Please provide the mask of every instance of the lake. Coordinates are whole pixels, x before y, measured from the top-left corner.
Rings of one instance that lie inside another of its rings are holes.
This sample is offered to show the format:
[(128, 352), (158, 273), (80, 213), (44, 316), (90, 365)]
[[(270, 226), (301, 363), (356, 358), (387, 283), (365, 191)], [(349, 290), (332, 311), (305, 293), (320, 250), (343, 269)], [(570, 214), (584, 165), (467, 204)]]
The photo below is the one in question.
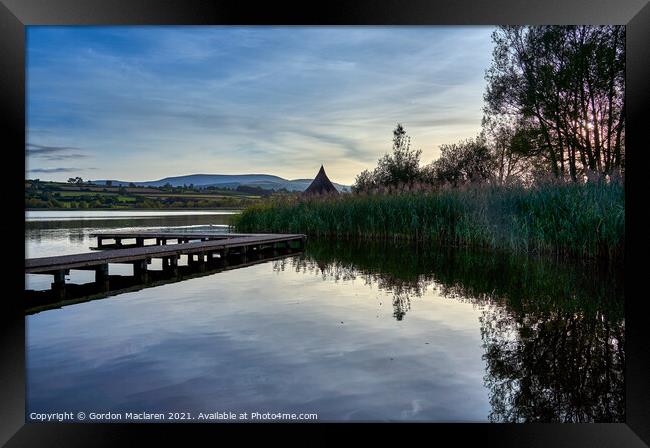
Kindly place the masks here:
[[(185, 413), (195, 420), (200, 413), (316, 413), (319, 421), (560, 422), (624, 422), (624, 283), (621, 269), (538, 257), (460, 249), (425, 247), (402, 243), (308, 240), (304, 252), (289, 254), (243, 267), (129, 290), (102, 298), (32, 312), (26, 315), (27, 413), (58, 412), (113, 413), (140, 412)], [(96, 243), (89, 233), (104, 230), (151, 230), (227, 232), (233, 212), (92, 212), (34, 212), (26, 216), (26, 254), (27, 258), (86, 252)], [(50, 275), (26, 275), (27, 290), (49, 289)], [(94, 280), (89, 272), (71, 271), (69, 282), (82, 283)], [(129, 275), (131, 266), (110, 264), (110, 275)], [(214, 421), (232, 421), (222, 415)]]

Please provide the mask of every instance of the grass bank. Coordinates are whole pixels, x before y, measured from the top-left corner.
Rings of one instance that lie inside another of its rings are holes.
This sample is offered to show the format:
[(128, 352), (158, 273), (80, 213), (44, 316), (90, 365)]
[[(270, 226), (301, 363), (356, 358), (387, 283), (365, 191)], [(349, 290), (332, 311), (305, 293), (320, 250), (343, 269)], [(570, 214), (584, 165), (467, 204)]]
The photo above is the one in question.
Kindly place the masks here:
[(402, 239), (433, 242), (448, 245), (505, 249), (520, 253), (551, 253), (589, 258), (622, 259), (624, 251), (625, 206), (624, 199), (624, 186), (620, 183), (593, 182), (585, 184), (543, 184), (532, 188), (487, 186), (445, 190), (425, 193), (403, 193), (387, 195), (342, 195), (324, 198), (271, 199), (245, 209), (235, 222), (236, 230), (244, 232), (280, 232), (303, 233), (313, 236), (365, 239)]

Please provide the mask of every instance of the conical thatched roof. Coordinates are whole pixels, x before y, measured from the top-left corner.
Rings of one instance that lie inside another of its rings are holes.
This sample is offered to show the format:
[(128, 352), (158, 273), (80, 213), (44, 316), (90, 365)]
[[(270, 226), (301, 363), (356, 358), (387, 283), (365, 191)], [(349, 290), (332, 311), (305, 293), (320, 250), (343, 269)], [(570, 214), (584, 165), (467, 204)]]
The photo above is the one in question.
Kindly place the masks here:
[(312, 194), (338, 194), (338, 192), (332, 183), (327, 176), (322, 165), (321, 166), (319, 172), (304, 193), (309, 195)]

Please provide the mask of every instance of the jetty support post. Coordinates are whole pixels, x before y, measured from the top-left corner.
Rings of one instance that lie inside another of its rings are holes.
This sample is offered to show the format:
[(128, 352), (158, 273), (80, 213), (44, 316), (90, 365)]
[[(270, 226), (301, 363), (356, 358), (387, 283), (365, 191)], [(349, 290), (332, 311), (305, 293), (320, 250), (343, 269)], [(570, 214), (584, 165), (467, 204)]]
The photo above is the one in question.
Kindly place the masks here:
[(133, 273), (136, 278), (145, 283), (147, 279), (147, 269), (148, 259), (137, 260), (137, 261), (133, 262)]
[(178, 262), (179, 256), (177, 255), (172, 255), (174, 256), (164, 257), (162, 260), (163, 271), (166, 271), (175, 275), (179, 274), (178, 273)]
[(54, 279), (51, 285), (51, 289), (53, 293), (57, 298), (62, 299), (65, 297), (65, 275), (69, 274), (69, 270), (57, 270), (52, 272)]
[(193, 266), (199, 271), (205, 271), (206, 267), (206, 255), (203, 251), (199, 253), (189, 255), (193, 259), (194, 255), (196, 255), (197, 259), (192, 261)]
[(108, 263), (100, 265), (95, 267), (95, 283), (99, 286), (101, 290), (106, 291), (109, 289), (109, 267)]
[(178, 266), (178, 261), (179, 257), (178, 255), (174, 255), (172, 256), (168, 256), (163, 258), (163, 268), (166, 267), (174, 267)]
[(54, 281), (53, 279), (53, 285), (64, 285), (65, 283), (65, 276), (70, 272), (67, 270), (57, 270), (53, 272)]
[(97, 283), (102, 282), (109, 279), (108, 278), (109, 272), (109, 267), (107, 262), (106, 264), (102, 264), (95, 267), (95, 280)]
[(241, 258), (242, 262), (246, 262), (248, 260), (250, 251), (251, 251), (251, 247), (247, 245), (244, 245), (239, 248), (239, 254)]

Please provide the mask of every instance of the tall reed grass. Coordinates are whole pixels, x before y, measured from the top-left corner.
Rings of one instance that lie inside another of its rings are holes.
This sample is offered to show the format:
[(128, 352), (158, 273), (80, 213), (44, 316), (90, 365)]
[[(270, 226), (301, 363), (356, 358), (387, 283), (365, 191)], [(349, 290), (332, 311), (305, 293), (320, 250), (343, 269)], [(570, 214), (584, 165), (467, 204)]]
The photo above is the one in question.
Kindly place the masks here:
[(624, 236), (625, 218), (624, 187), (622, 183), (601, 181), (581, 184), (546, 183), (527, 188), (519, 186), (480, 186), (441, 190), (433, 192), (405, 192), (386, 195), (342, 195), (330, 197), (301, 197), (273, 199), (245, 209), (235, 222), (235, 229), (244, 232), (277, 232), (304, 233), (311, 236), (365, 239), (402, 239), (433, 242), (446, 245), (484, 247), (528, 253), (554, 253), (590, 258), (622, 259), (624, 252)]

